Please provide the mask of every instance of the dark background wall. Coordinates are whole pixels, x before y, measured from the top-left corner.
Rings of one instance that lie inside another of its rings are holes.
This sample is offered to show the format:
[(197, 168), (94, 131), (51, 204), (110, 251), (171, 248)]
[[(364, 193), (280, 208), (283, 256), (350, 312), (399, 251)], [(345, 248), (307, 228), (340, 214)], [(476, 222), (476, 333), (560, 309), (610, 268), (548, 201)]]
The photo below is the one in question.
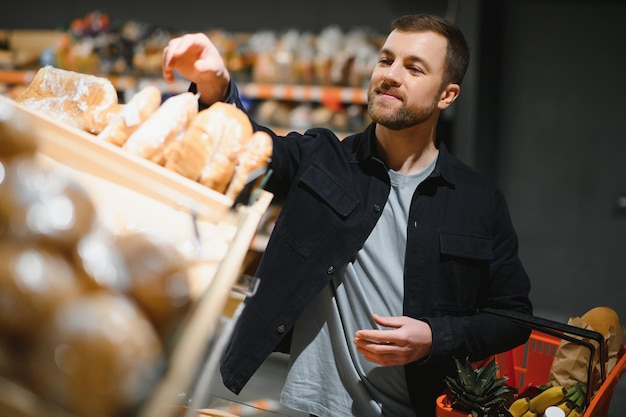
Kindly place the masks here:
[(304, 1), (282, 0), (234, 0), (218, 1), (212, 0), (183, 2), (179, 1), (113, 0), (102, 1), (92, 0), (57, 0), (53, 2), (45, 0), (23, 0), (2, 8), (0, 15), (0, 28), (27, 28), (52, 29), (66, 25), (73, 19), (95, 10), (108, 13), (113, 22), (129, 20), (136, 20), (178, 30), (192, 31), (219, 28), (235, 31), (249, 32), (254, 30), (271, 29), (279, 30), (293, 28), (310, 31), (317, 31), (330, 23), (336, 23), (346, 28), (366, 26), (384, 32), (388, 29), (390, 20), (397, 15), (415, 11), (442, 14), (448, 6), (448, 2), (444, 0), (394, 0), (365, 2), (357, 0), (326, 0)]
[[(322, 0), (297, 2), (273, 0), (189, 3), (158, 1), (149, 2), (109, 1), (105, 3), (83, 0), (49, 2), (32, 0), (12, 3), (11, 8), (3, 8), (0, 14), (0, 28), (29, 28), (48, 29), (66, 26), (72, 19), (93, 10), (108, 12), (114, 23), (133, 19), (183, 31), (203, 30), (213, 28), (247, 32), (263, 29), (317, 31), (330, 24), (337, 24), (344, 28), (368, 27), (385, 34), (392, 18), (404, 13), (429, 12), (455, 19), (465, 32), (472, 47), (472, 64), (462, 88), (461, 98), (445, 115), (444, 122), (452, 126), (450, 141), (455, 152), (472, 165), (496, 179), (505, 192), (520, 239), (520, 253), (533, 282), (532, 296), (537, 315), (564, 321), (597, 305), (606, 305), (615, 309), (626, 323), (625, 287), (626, 222), (626, 117), (624, 72), (626, 57), (624, 50), (626, 3), (620, 0), (551, 0), (375, 1), (371, 2)], [(626, 384), (621, 382), (613, 398), (611, 417), (626, 416)]]
[[(581, 1), (537, 0), (501, 1), (482, 1), (473, 21), (476, 30), (472, 32), (477, 48), (466, 94), (456, 110), (454, 139), (458, 153), (481, 170), (496, 178), (505, 192), (520, 239), (520, 254), (531, 277), (533, 286), (531, 296), (537, 315), (565, 322), (595, 306), (604, 305), (614, 308), (626, 323), (626, 272), (624, 266), (626, 246), (626, 120), (624, 116), (626, 85), (621, 80), (626, 60), (623, 45), (626, 40), (626, 3), (615, 1)], [(626, 384), (623, 380), (617, 388), (612, 401), (611, 417), (626, 416)]]

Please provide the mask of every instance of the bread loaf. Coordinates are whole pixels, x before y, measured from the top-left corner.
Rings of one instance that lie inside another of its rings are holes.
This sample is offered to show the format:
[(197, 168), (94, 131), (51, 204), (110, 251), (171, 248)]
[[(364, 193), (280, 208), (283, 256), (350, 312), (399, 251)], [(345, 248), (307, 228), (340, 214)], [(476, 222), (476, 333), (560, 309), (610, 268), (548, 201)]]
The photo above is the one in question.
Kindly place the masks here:
[(219, 192), (224, 193), (233, 176), (238, 156), (253, 133), (251, 124), (246, 114), (232, 104), (217, 102), (204, 111), (202, 128), (210, 142), (208, 156), (199, 177), (200, 183)]
[(269, 134), (263, 131), (257, 131), (251, 137), (245, 148), (239, 157), (235, 172), (226, 192), (225, 195), (234, 201), (248, 182), (252, 181), (259, 176), (263, 174), (263, 169), (267, 167), (268, 162), (271, 157), (273, 149), (273, 145), (272, 140)]
[(151, 321), (158, 333), (164, 341), (168, 338), (183, 319), (191, 307), (191, 282), (188, 273), (189, 264), (187, 260), (175, 245), (159, 239), (144, 232), (129, 232), (118, 236), (114, 244), (122, 255), (129, 271), (130, 279), (129, 295), (136, 301)]
[(117, 91), (110, 81), (106, 78), (59, 69), (48, 65), (40, 68), (30, 84), (15, 100), (28, 108), (45, 113), (60, 121), (97, 135), (108, 123), (110, 113), (115, 111), (118, 101)]
[(162, 348), (154, 329), (139, 307), (126, 296), (100, 291), (86, 293), (65, 303), (56, 310), (40, 329), (40, 341), (36, 346), (29, 361), (35, 392), (43, 398), (56, 403), (78, 416), (123, 416), (140, 403), (154, 386), (162, 364)]
[(162, 99), (160, 91), (155, 86), (146, 86), (132, 97), (119, 113), (113, 117), (103, 131), (98, 134), (98, 138), (105, 141), (119, 146), (123, 146), (127, 139), (159, 108)]
[[(166, 156), (166, 167), (189, 178), (200, 182), (216, 190), (224, 186), (214, 186), (218, 183), (229, 183), (235, 164), (232, 159), (234, 155), (250, 137), (252, 133), (252, 126), (246, 114), (232, 104), (218, 102), (199, 112), (190, 125), (182, 140), (171, 145)], [(222, 161), (222, 168), (218, 169), (217, 165), (209, 173), (205, 173), (205, 169), (214, 162), (218, 163)]]
[(0, 240), (0, 292), (3, 300), (0, 304), (0, 333), (4, 339), (16, 342), (32, 342), (37, 336), (40, 325), (56, 308), (69, 300), (78, 296), (83, 289), (81, 282), (77, 277), (71, 265), (63, 255), (41, 245), (23, 243), (5, 240)]
[(198, 113), (198, 104), (195, 95), (189, 92), (185, 92), (174, 96), (168, 99), (133, 133), (130, 136), (124, 144), (123, 149), (163, 166), (165, 162), (164, 152), (169, 142), (181, 139), (184, 133), (192, 119), (196, 117)]
[(0, 238), (16, 242), (32, 242), (44, 244), (59, 250), (66, 250), (68, 254), (73, 251), (80, 238), (92, 229), (97, 219), (95, 206), (87, 192), (79, 183), (60, 173), (60, 171), (39, 166), (34, 158), (15, 158), (1, 165), (4, 170), (4, 177), (0, 184)]
[(246, 114), (234, 105), (222, 102), (216, 102), (208, 108), (199, 112), (192, 122), (180, 141), (172, 142), (166, 152), (166, 158), (165, 167), (186, 177), (199, 182), (217, 191), (224, 192), (233, 175), (236, 163), (237, 153), (242, 149), (252, 134), (252, 126)]

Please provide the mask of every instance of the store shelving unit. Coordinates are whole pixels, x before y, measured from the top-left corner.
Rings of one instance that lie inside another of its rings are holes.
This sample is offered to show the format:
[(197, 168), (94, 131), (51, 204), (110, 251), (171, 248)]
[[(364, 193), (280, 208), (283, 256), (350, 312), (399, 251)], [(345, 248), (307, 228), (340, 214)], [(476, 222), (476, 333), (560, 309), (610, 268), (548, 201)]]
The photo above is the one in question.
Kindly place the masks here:
[(353, 87), (326, 86), (308, 85), (272, 84), (244, 83), (239, 85), (239, 89), (244, 96), (251, 99), (265, 100), (269, 99), (289, 101), (306, 102), (331, 102), (367, 105), (367, 93), (365, 89)]
[[(0, 111), (12, 121), (30, 126), (39, 144), (37, 161), (44, 166), (61, 171), (88, 191), (98, 212), (108, 219), (106, 223), (114, 232), (123, 233), (126, 226), (156, 234), (182, 249), (190, 259), (189, 273), (192, 281), (193, 305), (169, 354), (167, 370), (139, 411), (137, 416), (170, 417), (175, 407), (180, 406), (180, 394), (189, 389), (199, 369), (211, 372), (216, 370), (206, 369), (207, 348), (220, 348), (214, 341), (219, 339), (227, 303), (241, 276), (244, 259), (255, 237), (260, 222), (272, 199), (272, 194), (258, 189), (247, 203), (233, 207), (233, 201), (222, 195), (148, 161), (135, 158), (115, 146), (97, 141), (93, 135), (70, 126), (66, 126), (52, 118), (26, 108), (10, 99), (0, 96)], [(0, 375), (0, 415), (46, 415), (68, 417), (72, 414), (40, 398), (28, 389)]]

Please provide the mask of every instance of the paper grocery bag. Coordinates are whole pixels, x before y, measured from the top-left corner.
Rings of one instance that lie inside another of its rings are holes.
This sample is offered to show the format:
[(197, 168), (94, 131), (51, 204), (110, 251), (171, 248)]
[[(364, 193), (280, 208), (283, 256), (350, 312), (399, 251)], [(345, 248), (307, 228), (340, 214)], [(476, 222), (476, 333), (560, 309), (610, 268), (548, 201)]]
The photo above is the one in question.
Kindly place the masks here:
[[(600, 347), (596, 341), (578, 337), (580, 339), (592, 343), (595, 347), (595, 353), (593, 358), (590, 358), (590, 352), (588, 348), (574, 342), (562, 340), (558, 348), (550, 371), (550, 375), (548, 383), (554, 385), (560, 385), (568, 388), (580, 382), (585, 384), (588, 379), (588, 365), (590, 360), (594, 361), (591, 374), (592, 382), (591, 387), (595, 393), (602, 382), (601, 378)], [(605, 363), (605, 370), (607, 375), (614, 367), (618, 359), (618, 354), (621, 348), (626, 332), (623, 326), (616, 327), (611, 325), (607, 334), (604, 334), (604, 348), (607, 352), (607, 360)], [(589, 330), (594, 330), (579, 317), (569, 319), (568, 324), (574, 326)]]

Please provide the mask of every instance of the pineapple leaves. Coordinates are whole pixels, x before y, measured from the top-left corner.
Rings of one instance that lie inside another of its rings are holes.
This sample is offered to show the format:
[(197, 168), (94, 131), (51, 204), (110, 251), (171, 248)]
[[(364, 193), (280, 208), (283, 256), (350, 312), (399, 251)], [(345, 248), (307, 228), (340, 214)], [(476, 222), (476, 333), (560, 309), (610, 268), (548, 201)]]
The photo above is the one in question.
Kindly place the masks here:
[(504, 404), (510, 401), (514, 393), (514, 389), (507, 384), (508, 377), (498, 377), (498, 366), (494, 359), (481, 368), (475, 369), (468, 357), (463, 361), (453, 357), (457, 370), (456, 378), (448, 377), (444, 380), (449, 389), (449, 394), (453, 408), (470, 413), (474, 417), (507, 417), (511, 415)]

